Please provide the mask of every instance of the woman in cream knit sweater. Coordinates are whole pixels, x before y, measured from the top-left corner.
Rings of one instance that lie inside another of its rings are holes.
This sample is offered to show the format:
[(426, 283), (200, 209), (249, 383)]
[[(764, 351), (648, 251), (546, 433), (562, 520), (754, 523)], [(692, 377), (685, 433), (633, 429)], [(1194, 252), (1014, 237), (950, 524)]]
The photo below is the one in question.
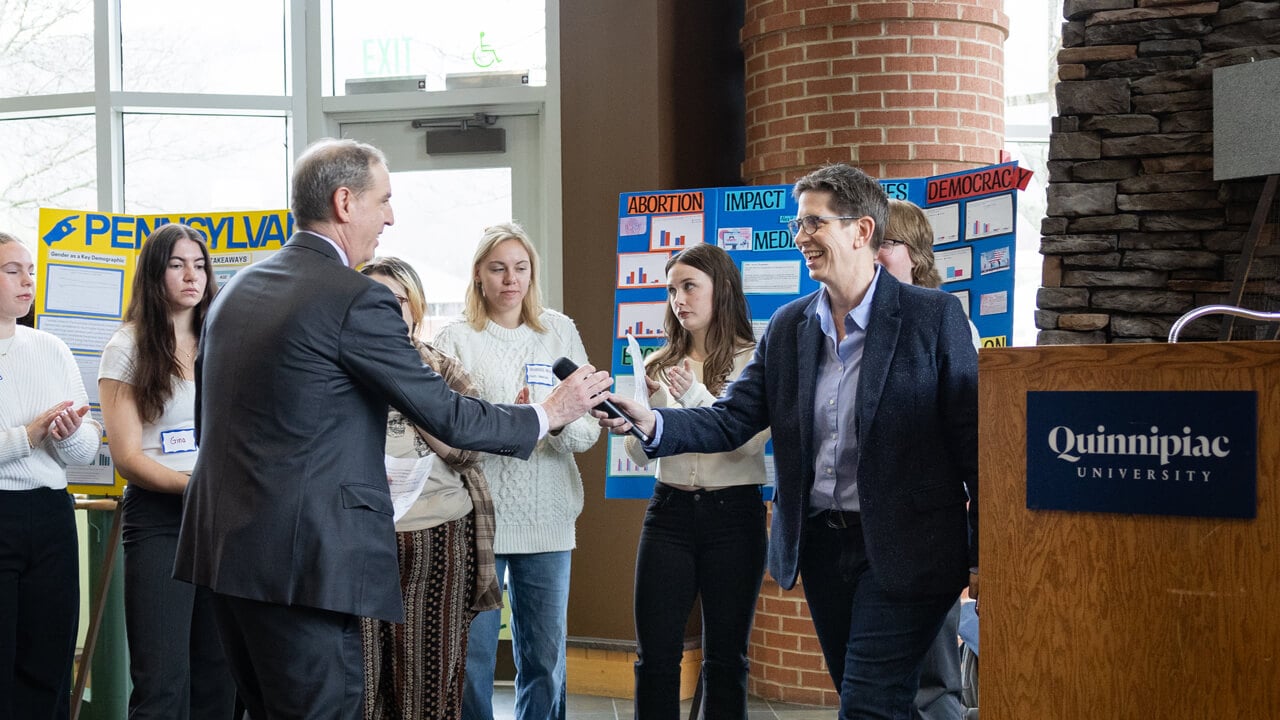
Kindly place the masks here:
[[(516, 720), (541, 720), (565, 717), (565, 646), (571, 551), (575, 545), (575, 522), (583, 503), (583, 487), (573, 455), (591, 448), (600, 432), (594, 419), (586, 415), (542, 440), (528, 461), (489, 455), (482, 462), (495, 504), (496, 530), (494, 545), (499, 580), (508, 572), (514, 656), (517, 668)], [(538, 291), (538, 256), (527, 235), (517, 223), (488, 227), (476, 252), (464, 319), (440, 329), (432, 344), (459, 359), (470, 374), (483, 400), (506, 402), (540, 402), (555, 384), (552, 365), (562, 355), (581, 365), (587, 362), (585, 350), (574, 323), (565, 315), (542, 307)], [(468, 652), (463, 718), (481, 720), (492, 719), (492, 689), (500, 618), (497, 610), (479, 614), (473, 622)]]

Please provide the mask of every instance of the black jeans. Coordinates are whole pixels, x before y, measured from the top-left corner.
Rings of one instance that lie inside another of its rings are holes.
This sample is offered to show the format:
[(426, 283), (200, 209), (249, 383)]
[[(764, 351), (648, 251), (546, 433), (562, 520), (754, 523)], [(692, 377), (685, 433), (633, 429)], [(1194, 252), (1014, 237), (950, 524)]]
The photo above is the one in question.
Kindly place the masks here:
[(635, 665), (635, 717), (647, 720), (673, 720), (679, 717), (680, 668), (685, 629), (695, 598), (700, 595), (702, 606), (705, 719), (746, 717), (749, 636), (764, 569), (766, 552), (765, 510), (758, 485), (736, 486), (717, 490), (683, 491), (658, 483), (647, 510), (638, 549), (635, 588), (635, 617), (639, 658)]
[(72, 500), (65, 490), (42, 489), (0, 492), (0, 720), (68, 718), (72, 667), (79, 616), (79, 582), (77, 537)]
[(832, 680), (840, 695), (840, 720), (911, 720), (914, 713), (912, 703), (918, 688), (922, 661), (959, 593), (904, 598), (886, 594), (867, 560), (862, 528), (857, 513), (846, 513), (844, 523), (830, 523), (826, 512), (807, 519), (800, 557), (800, 573), (806, 599)]
[(172, 578), (181, 512), (182, 495), (154, 492), (130, 486), (125, 494), (123, 539), (125, 615), (133, 688), (129, 701), (129, 720), (224, 720), (232, 716), (236, 690), (219, 638), (212, 605), (212, 591)]

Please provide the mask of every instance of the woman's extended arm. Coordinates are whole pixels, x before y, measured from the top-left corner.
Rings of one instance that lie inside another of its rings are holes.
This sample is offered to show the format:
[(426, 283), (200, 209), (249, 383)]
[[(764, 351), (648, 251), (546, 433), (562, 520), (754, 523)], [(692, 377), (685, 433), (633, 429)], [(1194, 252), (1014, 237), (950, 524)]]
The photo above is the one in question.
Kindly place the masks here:
[(117, 471), (130, 483), (148, 490), (167, 493), (183, 493), (189, 479), (188, 474), (165, 467), (145, 455), (141, 448), (143, 423), (134, 397), (132, 386), (121, 381), (103, 378), (99, 380), (99, 393), (104, 422), (108, 430), (112, 459)]

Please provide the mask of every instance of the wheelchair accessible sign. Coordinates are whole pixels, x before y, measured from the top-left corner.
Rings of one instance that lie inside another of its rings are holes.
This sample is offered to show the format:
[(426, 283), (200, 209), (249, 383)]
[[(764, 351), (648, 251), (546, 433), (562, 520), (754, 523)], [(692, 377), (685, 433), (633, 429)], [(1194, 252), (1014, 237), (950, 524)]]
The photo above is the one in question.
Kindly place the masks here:
[(1257, 444), (1258, 432), (1256, 391), (1137, 391), (1101, 392), (1035, 391), (1027, 393), (1027, 507), (1031, 509), (1234, 518), (1256, 518)]

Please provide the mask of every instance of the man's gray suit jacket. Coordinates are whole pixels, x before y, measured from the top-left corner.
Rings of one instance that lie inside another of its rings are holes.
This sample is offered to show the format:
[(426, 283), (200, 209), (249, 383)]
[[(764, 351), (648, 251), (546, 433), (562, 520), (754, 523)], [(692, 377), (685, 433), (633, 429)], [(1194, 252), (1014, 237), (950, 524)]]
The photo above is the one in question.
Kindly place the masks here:
[(528, 406), (493, 405), (452, 392), (440, 376), (424, 365), (410, 341), (395, 298), (388, 289), (342, 264), (335, 249), (322, 238), (303, 231), (292, 238), (277, 254), (238, 273), (216, 297), (206, 321), (196, 369), (199, 457), (186, 493), (174, 576), (227, 595), (285, 605), (297, 605), (399, 622), (403, 617), (392, 509), (384, 463), (385, 422), (390, 404), (412, 421), (452, 446), (528, 458), (539, 434), (536, 412)]

